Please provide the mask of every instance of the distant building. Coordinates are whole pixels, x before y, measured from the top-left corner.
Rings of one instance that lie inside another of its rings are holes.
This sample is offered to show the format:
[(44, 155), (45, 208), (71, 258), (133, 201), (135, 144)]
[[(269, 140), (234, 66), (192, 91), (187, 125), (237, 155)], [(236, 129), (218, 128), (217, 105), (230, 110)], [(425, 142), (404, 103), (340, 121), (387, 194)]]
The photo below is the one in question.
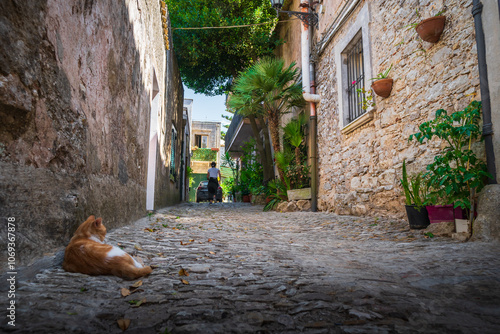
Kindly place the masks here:
[(220, 165), (221, 129), (221, 122), (197, 121), (192, 121), (191, 146), (191, 163), (190, 165), (193, 171), (194, 182), (190, 192), (190, 200), (195, 201), (196, 188), (200, 181), (205, 180), (211, 162), (216, 162), (219, 169)]

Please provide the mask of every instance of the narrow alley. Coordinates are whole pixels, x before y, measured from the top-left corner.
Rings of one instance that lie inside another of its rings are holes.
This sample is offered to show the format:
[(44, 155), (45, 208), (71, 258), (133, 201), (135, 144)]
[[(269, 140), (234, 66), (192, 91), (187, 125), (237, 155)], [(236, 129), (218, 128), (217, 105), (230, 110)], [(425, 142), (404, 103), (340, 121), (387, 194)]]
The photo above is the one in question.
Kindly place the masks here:
[(494, 333), (500, 332), (500, 264), (498, 244), (474, 242), (465, 243), (446, 238), (427, 238), (421, 231), (408, 229), (407, 222), (382, 218), (339, 216), (332, 213), (295, 212), (291, 213), (263, 212), (262, 207), (243, 203), (229, 203), (207, 204), (185, 203), (163, 209), (130, 225), (109, 231), (106, 242), (122, 248), (148, 264), (158, 265), (152, 274), (139, 280), (129, 281), (110, 276), (91, 276), (66, 272), (61, 268), (62, 250), (42, 259), (48, 268), (18, 283), (16, 300), (17, 316), (15, 328), (7, 325), (3, 318), (0, 329), (17, 333), (121, 333), (124, 327), (127, 333)]

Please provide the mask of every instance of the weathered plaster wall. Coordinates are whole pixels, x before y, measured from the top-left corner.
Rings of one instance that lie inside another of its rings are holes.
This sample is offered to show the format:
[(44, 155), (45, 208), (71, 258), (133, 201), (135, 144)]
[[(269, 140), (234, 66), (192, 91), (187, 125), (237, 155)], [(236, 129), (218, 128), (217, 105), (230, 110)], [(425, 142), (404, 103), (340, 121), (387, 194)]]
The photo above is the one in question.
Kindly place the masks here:
[(332, 210), (341, 214), (367, 215), (390, 214), (402, 215), (404, 202), (399, 184), (402, 160), (407, 159), (409, 172), (422, 171), (440, 149), (440, 143), (433, 141), (425, 146), (407, 142), (409, 135), (417, 131), (419, 124), (434, 117), (435, 110), (442, 108), (452, 112), (463, 108), (472, 100), (470, 94), (479, 93), (479, 84), (473, 19), (471, 13), (471, 1), (447, 0), (447, 21), (444, 33), (437, 45), (424, 42), (403, 26), (416, 21), (415, 8), (425, 18), (433, 15), (442, 8), (444, 1), (369, 1), (370, 20), (369, 27), (369, 40), (371, 52), (371, 64), (374, 76), (394, 64), (390, 75), (394, 80), (394, 87), (390, 97), (386, 99), (376, 98), (377, 105), (374, 119), (347, 135), (342, 134), (339, 125), (339, 103), (338, 92), (342, 89), (337, 82), (334, 47), (343, 37), (366, 2), (362, 1), (334, 36), (317, 62), (317, 92), (323, 97), (318, 106), (318, 129), (319, 183), (318, 206), (320, 210)]
[[(145, 213), (148, 140), (153, 78), (153, 68), (158, 78), (159, 93), (164, 101), (166, 86), (175, 92), (165, 103), (161, 103), (160, 117), (167, 124), (164, 141), (160, 134), (160, 141), (168, 155), (157, 159), (158, 163), (168, 167), (170, 147), (170, 124), (179, 120), (171, 115), (179, 109), (182, 114), (182, 89), (173, 56), (167, 58), (162, 33), (159, 2), (155, 0), (125, 1), (96, 1), (88, 0), (56, 1), (52, 0), (28, 1), (5, 0), (0, 3), (0, 38), (2, 46), (0, 54), (0, 214), (2, 218), (15, 216), (17, 224), (17, 261), (24, 264), (41, 255), (67, 243), (77, 226), (90, 214), (102, 216), (108, 228), (126, 224)], [(175, 184), (161, 185), (161, 168), (156, 189), (161, 188), (162, 205), (177, 200)], [(2, 223), (0, 240), (6, 236)]]

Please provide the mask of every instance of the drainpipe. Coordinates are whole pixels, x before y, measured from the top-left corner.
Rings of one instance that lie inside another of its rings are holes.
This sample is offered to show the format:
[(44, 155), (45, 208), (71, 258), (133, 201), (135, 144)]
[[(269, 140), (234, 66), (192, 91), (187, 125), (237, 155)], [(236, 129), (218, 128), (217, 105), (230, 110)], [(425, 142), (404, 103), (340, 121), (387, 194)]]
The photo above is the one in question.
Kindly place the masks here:
[(482, 134), (484, 139), (487, 164), (487, 170), (493, 177), (493, 179), (488, 179), (488, 184), (497, 184), (496, 175), (495, 159), (492, 136), (493, 134), (493, 128), (491, 118), (491, 105), (486, 58), (486, 51), (484, 33), (482, 22), (482, 16), (483, 4), (478, 0), (474, 0), (473, 3), (472, 14), (474, 18), (477, 48), (479, 73), (483, 115), (483, 129)]
[[(316, 103), (320, 101), (320, 96), (315, 93), (315, 88), (314, 79), (311, 82), (311, 77), (314, 78), (314, 68), (313, 63), (310, 64), (310, 47), (311, 31), (309, 28), (308, 24), (302, 21), (301, 46), (302, 83), (303, 85), (303, 96), (305, 100), (310, 103), (310, 131), (311, 171), (311, 210), (316, 213), (317, 209), (318, 178), (317, 165), (317, 126)], [(307, 13), (310, 7), (311, 0), (302, 0), (300, 6), (302, 12)]]

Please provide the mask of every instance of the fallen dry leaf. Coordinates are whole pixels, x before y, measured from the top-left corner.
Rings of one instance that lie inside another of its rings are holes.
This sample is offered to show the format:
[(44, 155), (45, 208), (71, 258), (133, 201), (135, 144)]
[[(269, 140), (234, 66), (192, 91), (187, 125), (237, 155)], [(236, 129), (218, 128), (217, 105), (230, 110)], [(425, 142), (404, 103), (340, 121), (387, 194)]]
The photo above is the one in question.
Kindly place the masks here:
[(186, 285), (189, 285), (189, 282), (186, 280), (182, 279), (181, 282)]
[(142, 249), (139, 245), (135, 244), (137, 245), (134, 245), (134, 248), (137, 250), (141, 251)]
[(185, 269), (181, 268), (179, 271), (179, 276), (189, 276), (189, 274)]
[(190, 242), (185, 243), (182, 241), (180, 241), (180, 244), (183, 245), (189, 245), (192, 243)]
[(141, 286), (142, 286), (143, 283), (142, 280), (140, 280), (136, 282), (130, 287), (133, 288), (137, 288)]
[(213, 240), (209, 238), (208, 241), (209, 242), (211, 242)]
[(122, 318), (117, 320), (118, 325), (122, 331), (124, 331), (129, 327), (131, 320), (129, 319), (124, 319)]
[(122, 296), (125, 297), (131, 294), (130, 290), (125, 288), (122, 288), (121, 291)]
[(215, 252), (211, 251), (209, 253), (213, 255), (215, 255)]

